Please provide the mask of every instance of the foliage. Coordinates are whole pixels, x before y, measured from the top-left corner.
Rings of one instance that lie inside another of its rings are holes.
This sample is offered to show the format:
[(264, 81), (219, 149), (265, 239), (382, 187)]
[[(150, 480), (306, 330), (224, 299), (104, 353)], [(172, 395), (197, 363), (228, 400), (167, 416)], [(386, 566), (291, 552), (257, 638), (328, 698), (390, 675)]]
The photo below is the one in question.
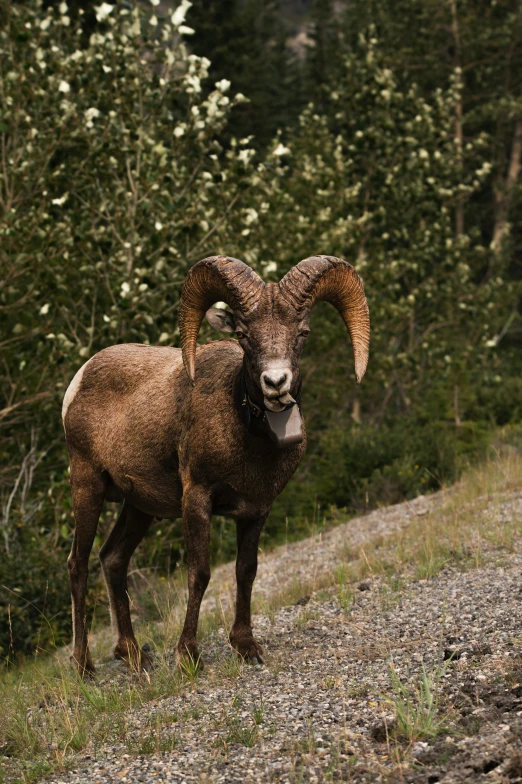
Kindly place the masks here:
[(360, 30), (373, 25), (391, 67), (402, 85), (410, 84), (413, 78), (425, 96), (447, 82), (455, 68), (461, 68), (462, 90), (461, 118), (464, 143), (483, 132), (487, 133), (488, 155), (493, 166), (492, 175), (481, 192), (466, 209), (466, 221), (472, 216), (481, 223), (482, 235), (498, 247), (507, 242), (512, 253), (515, 249), (511, 272), (520, 277), (517, 248), (520, 229), (520, 184), (517, 170), (520, 164), (522, 60), (521, 32), (522, 26), (522, 9), (516, 0), (499, 3), (488, 0), (461, 0), (441, 4), (433, 0), (412, 0), (360, 2), (356, 0), (345, 6), (341, 37), (349, 48), (356, 43)]
[(290, 507), (299, 520), (298, 529), (302, 536), (307, 533), (315, 507), (315, 518), (319, 520), (329, 516), (333, 508), (344, 509), (353, 513), (363, 513), (373, 508), (400, 502), (437, 489), (456, 480), (469, 461), (485, 455), (490, 441), (488, 431), (471, 424), (455, 430), (454, 423), (436, 422), (423, 423), (413, 418), (382, 425), (378, 429), (370, 425), (357, 426), (346, 430), (330, 427), (318, 443), (313, 462), (306, 474), (304, 468), (301, 475), (283, 492), (267, 522), (267, 532), (275, 538), (283, 530), (285, 510)]
[(364, 279), (372, 321), (372, 347), (369, 368), (360, 392), (348, 382), (345, 366), (352, 367), (344, 327), (334, 312), (316, 313), (304, 366), (304, 407), (311, 436), (310, 448), (293, 485), (279, 501), (277, 527), (285, 513), (281, 506), (287, 498), (286, 512), (333, 504), (359, 509), (375, 503), (393, 502), (453, 479), (470, 450), (484, 443), (483, 430), (509, 414), (508, 402), (501, 402), (504, 376), (510, 372), (511, 353), (499, 347), (518, 300), (518, 285), (508, 278), (508, 258), (494, 254), (483, 239), (479, 224), (468, 223), (466, 233), (456, 233), (455, 210), (477, 195), (491, 170), (485, 136), (478, 136), (462, 149), (455, 139), (455, 115), (463, 87), (457, 71), (446, 90), (438, 89), (428, 100), (417, 85), (401, 88), (376, 38), (369, 34), (344, 58), (344, 74), (327, 93), (329, 111), (319, 115), (311, 105), (301, 116), (300, 125), (285, 147), (287, 167), (268, 194), (258, 190), (256, 197), (265, 199), (265, 214), (251, 226), (246, 242), (250, 244), (249, 258), (272, 259), (277, 277), (299, 258), (314, 253), (329, 253), (353, 260)]
[(336, 55), (340, 45), (339, 22), (333, 0), (314, 0), (311, 10), (309, 39), (305, 61), (305, 72), (310, 88), (311, 97), (315, 106), (322, 111), (325, 107), (323, 100), (325, 91), (336, 81), (339, 74), (339, 59)]
[[(365, 281), (372, 318), (372, 357), (369, 377), (365, 381), (364, 404), (373, 416), (384, 415), (386, 407), (395, 403), (408, 413), (437, 379), (451, 390), (443, 416), (454, 407), (453, 387), (470, 381), (469, 375), (475, 373), (491, 384), (497, 374), (494, 350), (506, 316), (506, 301), (516, 302), (516, 293), (503, 276), (500, 261), (493, 271), (488, 249), (483, 243), (477, 226), (460, 236), (455, 235), (454, 210), (458, 200), (475, 194), (491, 169), (484, 150), (484, 139), (479, 137), (463, 152), (455, 142), (454, 125), (455, 106), (460, 96), (460, 81), (457, 73), (447, 91), (438, 90), (429, 103), (414, 84), (403, 93), (379, 50), (376, 38), (362, 40), (357, 50), (345, 58), (344, 78), (329, 93), (331, 111), (319, 116), (311, 106), (301, 117), (299, 130), (288, 143), (289, 174), (280, 180), (269, 215), (253, 225), (248, 240), (261, 256), (281, 259), (280, 273), (299, 257), (322, 251), (354, 260)], [(343, 331), (332, 323), (314, 346), (314, 354), (323, 353), (335, 374), (343, 371), (335, 353)], [(338, 377), (332, 384), (339, 393)]]

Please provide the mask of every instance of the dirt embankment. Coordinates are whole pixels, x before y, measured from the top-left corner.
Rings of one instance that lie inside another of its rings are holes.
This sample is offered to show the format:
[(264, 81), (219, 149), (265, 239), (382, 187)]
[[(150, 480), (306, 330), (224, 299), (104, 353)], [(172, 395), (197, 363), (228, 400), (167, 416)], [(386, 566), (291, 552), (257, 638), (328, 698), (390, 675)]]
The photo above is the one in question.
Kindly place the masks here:
[[(369, 782), (522, 782), (522, 557), (516, 551), (522, 519), (522, 493), (511, 490), (490, 498), (474, 498), (462, 507), (461, 521), (470, 536), (454, 539), (459, 527), (459, 499), (445, 493), (379, 511), (337, 527), (321, 535), (262, 555), (256, 586), (258, 612), (254, 627), (266, 651), (266, 665), (253, 667), (236, 664), (222, 626), (213, 629), (202, 641), (205, 670), (171, 697), (154, 700), (126, 714), (125, 741), (89, 748), (78, 756), (71, 771), (53, 777), (52, 781), (71, 782), (311, 782), (334, 781)], [(233, 592), (233, 565), (217, 569), (204, 608), (209, 613), (220, 607), (226, 616)], [(106, 663), (100, 667), (99, 683), (129, 678), (116, 664)], [(438, 538), (447, 542), (443, 550), (421, 551)], [(418, 540), (425, 527), (430, 538)]]

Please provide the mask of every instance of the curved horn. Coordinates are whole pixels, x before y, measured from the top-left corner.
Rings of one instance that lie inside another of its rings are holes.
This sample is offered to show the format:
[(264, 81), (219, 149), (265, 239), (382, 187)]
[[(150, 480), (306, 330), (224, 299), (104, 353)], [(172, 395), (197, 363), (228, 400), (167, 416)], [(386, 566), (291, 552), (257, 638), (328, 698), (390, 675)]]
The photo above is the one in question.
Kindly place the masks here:
[(265, 284), (259, 276), (242, 261), (227, 256), (213, 256), (198, 262), (190, 269), (183, 286), (180, 302), (180, 334), (183, 362), (188, 375), (193, 384), (195, 377), (195, 356), (197, 335), (206, 312), (216, 301), (224, 301), (233, 309), (247, 313), (255, 307)]
[(356, 381), (360, 383), (366, 370), (369, 352), (370, 332), (369, 310), (362, 282), (352, 265), (341, 259), (329, 256), (313, 256), (300, 262), (289, 271), (279, 283), (280, 290), (284, 298), (298, 310), (312, 307), (317, 301), (326, 301), (332, 304), (339, 312), (350, 334), (354, 354)]

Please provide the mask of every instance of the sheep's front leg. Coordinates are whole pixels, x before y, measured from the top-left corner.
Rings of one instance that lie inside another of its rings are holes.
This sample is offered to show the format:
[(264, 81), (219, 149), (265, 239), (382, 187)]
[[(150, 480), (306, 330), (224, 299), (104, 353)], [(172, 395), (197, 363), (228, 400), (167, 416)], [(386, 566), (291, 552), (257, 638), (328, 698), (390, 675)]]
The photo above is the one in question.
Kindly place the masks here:
[(210, 579), (210, 535), (211, 513), (211, 499), (209, 491), (203, 487), (191, 484), (183, 489), (182, 512), (184, 536), (187, 553), (188, 577), (188, 589), (189, 593), (184, 626), (177, 647), (177, 659), (190, 658), (195, 662), (199, 660), (199, 652), (197, 644), (197, 628), (201, 603)]
[(251, 597), (253, 584), (256, 576), (259, 538), (266, 519), (266, 515), (256, 519), (238, 519), (236, 523), (238, 551), (236, 565), (237, 592), (235, 621), (230, 633), (230, 642), (240, 656), (247, 660), (253, 660), (263, 664), (263, 652), (261, 647), (254, 638), (251, 623)]

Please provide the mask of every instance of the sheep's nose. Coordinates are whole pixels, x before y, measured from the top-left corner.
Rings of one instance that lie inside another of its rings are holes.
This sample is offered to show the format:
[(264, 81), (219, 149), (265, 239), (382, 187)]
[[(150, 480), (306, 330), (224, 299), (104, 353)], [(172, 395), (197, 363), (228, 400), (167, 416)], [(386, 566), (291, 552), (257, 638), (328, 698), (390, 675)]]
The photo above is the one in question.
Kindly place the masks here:
[(262, 380), (268, 387), (273, 389), (277, 391), (283, 387), (286, 382), (288, 378), (288, 373), (285, 371), (278, 371), (266, 372), (266, 371), (262, 373)]

